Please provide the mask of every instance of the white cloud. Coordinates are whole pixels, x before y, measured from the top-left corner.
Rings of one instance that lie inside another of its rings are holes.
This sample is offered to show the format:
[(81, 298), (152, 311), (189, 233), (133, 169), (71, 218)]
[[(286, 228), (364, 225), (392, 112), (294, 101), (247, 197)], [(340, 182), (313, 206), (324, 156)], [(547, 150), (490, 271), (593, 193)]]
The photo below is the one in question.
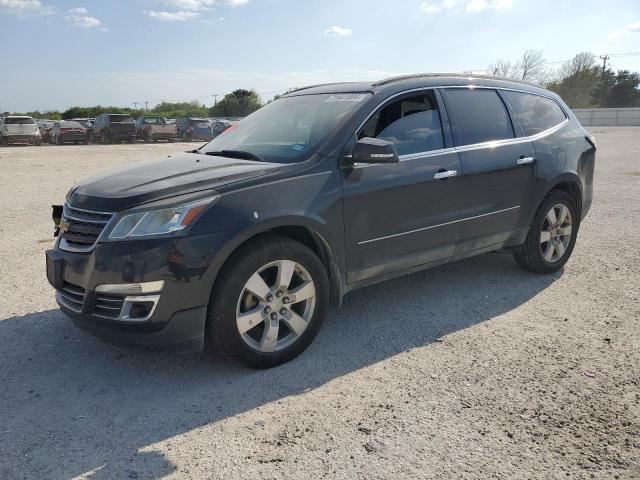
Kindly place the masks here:
[(447, 9), (453, 8), (456, 4), (456, 0), (443, 0), (440, 4), (434, 3), (423, 2), (420, 6), (420, 10), (425, 13), (436, 13), (442, 10)]
[(466, 5), (466, 10), (470, 12), (480, 12), (489, 9), (493, 9), (498, 10), (510, 7), (512, 4), (512, 0), (470, 0)]
[(144, 10), (143, 14), (151, 18), (162, 21), (184, 21), (193, 19), (199, 17), (201, 13), (190, 11), (179, 11), (175, 12), (159, 11), (148, 11)]
[(53, 8), (43, 5), (40, 0), (0, 0), (0, 12), (5, 12), (14, 13), (20, 15), (44, 15), (53, 13)]
[(191, 10), (196, 11), (201, 10), (205, 10), (217, 4), (225, 4), (234, 7), (245, 5), (249, 3), (249, 0), (163, 0), (167, 5), (171, 5), (184, 10)]
[(68, 10), (67, 15), (65, 19), (69, 21), (74, 25), (78, 27), (85, 28), (94, 28), (100, 26), (101, 24), (100, 20), (94, 17), (90, 16), (88, 10), (84, 7), (79, 7)]
[(612, 38), (617, 39), (631, 35), (640, 34), (640, 21), (637, 21), (626, 26), (620, 30), (615, 31), (611, 32), (609, 36)]
[(337, 26), (332, 26), (323, 32), (327, 35), (332, 36), (350, 36), (352, 32), (353, 31), (349, 28), (345, 28)]
[[(431, 14), (452, 9), (459, 6), (464, 6), (464, 10), (468, 12), (475, 13), (490, 9), (498, 10), (510, 7), (512, 4), (512, 0), (467, 0), (463, 1), (455, 0), (444, 0), (439, 3), (422, 2), (419, 8), (423, 13)], [(459, 8), (454, 11), (457, 13), (463, 10)]]

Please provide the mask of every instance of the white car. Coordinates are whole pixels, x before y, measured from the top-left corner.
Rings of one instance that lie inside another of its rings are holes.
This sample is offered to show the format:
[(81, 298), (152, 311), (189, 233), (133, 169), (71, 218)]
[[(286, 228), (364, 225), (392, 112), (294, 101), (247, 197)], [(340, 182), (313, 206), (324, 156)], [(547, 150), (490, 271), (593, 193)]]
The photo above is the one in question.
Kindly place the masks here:
[(41, 145), (41, 134), (37, 124), (32, 117), (26, 116), (11, 116), (6, 116), (0, 117), (0, 145), (6, 145), (12, 143), (27, 143), (37, 145)]

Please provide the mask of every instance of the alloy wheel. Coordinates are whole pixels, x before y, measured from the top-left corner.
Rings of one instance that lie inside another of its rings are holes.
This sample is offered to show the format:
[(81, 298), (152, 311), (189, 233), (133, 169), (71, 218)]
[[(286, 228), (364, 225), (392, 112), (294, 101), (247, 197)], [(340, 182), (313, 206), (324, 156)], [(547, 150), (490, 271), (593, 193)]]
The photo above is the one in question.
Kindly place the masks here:
[(540, 247), (544, 258), (547, 262), (554, 263), (560, 260), (564, 255), (571, 241), (572, 229), (572, 216), (568, 207), (562, 203), (558, 203), (553, 205), (547, 213), (543, 222), (542, 229), (540, 235)]
[(307, 328), (313, 316), (316, 303), (316, 291), (314, 282), (307, 269), (299, 263), (289, 260), (277, 260), (267, 264), (254, 273), (244, 285), (237, 304), (236, 315), (236, 325), (243, 341), (254, 350), (265, 353), (277, 352), (286, 348), (298, 340)]

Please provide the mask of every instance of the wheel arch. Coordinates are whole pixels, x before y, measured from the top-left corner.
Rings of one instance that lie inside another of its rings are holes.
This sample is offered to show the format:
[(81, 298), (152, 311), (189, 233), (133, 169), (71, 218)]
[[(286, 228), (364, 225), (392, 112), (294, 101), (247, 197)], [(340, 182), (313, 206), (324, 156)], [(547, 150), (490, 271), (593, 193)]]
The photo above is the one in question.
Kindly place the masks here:
[(213, 282), (210, 296), (213, 297), (221, 272), (235, 252), (248, 242), (264, 236), (276, 235), (288, 238), (301, 243), (311, 249), (320, 259), (326, 269), (330, 286), (330, 296), (332, 305), (337, 306), (341, 304), (344, 290), (342, 276), (337, 248), (329, 239), (329, 233), (323, 231), (327, 227), (306, 217), (283, 217), (285, 218), (272, 219), (249, 227), (233, 236), (219, 253), (213, 264)]
[(551, 191), (558, 190), (563, 191), (568, 194), (574, 199), (578, 212), (578, 220), (582, 218), (583, 198), (583, 186), (579, 176), (572, 173), (566, 173), (556, 178), (550, 183), (543, 196), (539, 199), (538, 206), (541, 204), (544, 199)]

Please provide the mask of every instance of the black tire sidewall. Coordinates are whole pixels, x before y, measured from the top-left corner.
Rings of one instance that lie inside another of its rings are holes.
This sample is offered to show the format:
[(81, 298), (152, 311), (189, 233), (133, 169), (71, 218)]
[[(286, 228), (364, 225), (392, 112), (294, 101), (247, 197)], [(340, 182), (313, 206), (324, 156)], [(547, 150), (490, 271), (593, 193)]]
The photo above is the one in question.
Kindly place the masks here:
[[(570, 258), (576, 242), (579, 228), (580, 220), (574, 199), (568, 193), (561, 191), (552, 191), (544, 200), (537, 211), (524, 247), (528, 250), (527, 253), (533, 262), (537, 271), (544, 273), (552, 273), (562, 268)], [(545, 219), (547, 213), (552, 207), (559, 203), (565, 205), (570, 211), (572, 219), (572, 229), (570, 241), (562, 258), (555, 262), (549, 262), (544, 258), (539, 238)]]
[[(305, 350), (317, 334), (326, 316), (329, 302), (329, 284), (326, 271), (320, 259), (308, 247), (287, 238), (273, 236), (264, 238), (259, 242), (251, 242), (237, 251), (225, 266), (213, 291), (208, 320), (207, 333), (221, 348), (224, 353), (253, 368), (268, 368), (289, 361)], [(292, 260), (304, 266), (312, 277), (316, 290), (316, 301), (315, 310), (307, 328), (297, 341), (283, 350), (271, 353), (260, 352), (247, 345), (241, 337), (236, 324), (236, 311), (238, 299), (249, 277), (266, 264), (283, 259)]]

